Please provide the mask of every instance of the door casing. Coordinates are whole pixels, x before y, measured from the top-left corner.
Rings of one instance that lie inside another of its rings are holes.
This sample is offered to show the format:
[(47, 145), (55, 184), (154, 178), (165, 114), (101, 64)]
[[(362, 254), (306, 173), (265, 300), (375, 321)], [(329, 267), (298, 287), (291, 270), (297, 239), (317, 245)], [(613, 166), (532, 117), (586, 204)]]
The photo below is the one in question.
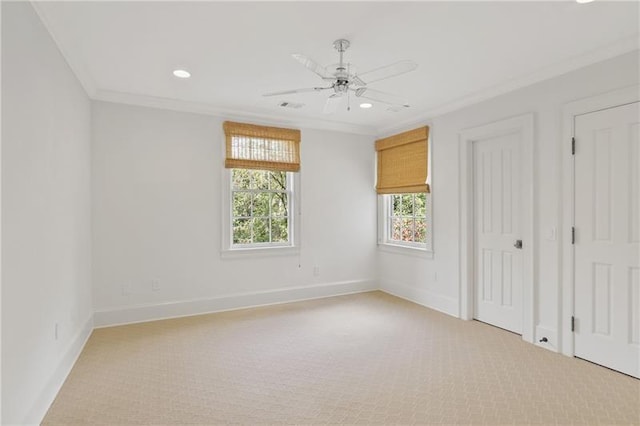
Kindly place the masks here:
[(522, 339), (533, 344), (534, 338), (534, 305), (535, 301), (533, 288), (534, 278), (534, 222), (533, 218), (534, 204), (533, 171), (534, 149), (534, 115), (529, 113), (465, 130), (459, 133), (460, 171), (460, 204), (461, 208), (460, 221), (460, 298), (459, 315), (461, 319), (472, 320), (474, 315), (474, 227), (473, 186), (473, 142), (479, 140), (516, 132), (520, 132), (521, 160), (522, 224), (521, 228), (523, 244), (522, 253), (522, 272), (523, 308)]
[(560, 351), (565, 355), (574, 357), (574, 336), (571, 326), (571, 319), (574, 314), (575, 286), (574, 276), (575, 260), (571, 232), (574, 223), (575, 211), (575, 171), (574, 158), (571, 147), (571, 141), (575, 134), (575, 117), (584, 114), (640, 101), (640, 85), (634, 85), (606, 93), (569, 103), (563, 107), (563, 140), (562, 171), (563, 182), (562, 225), (559, 231), (562, 242), (562, 281), (559, 292), (558, 336)]

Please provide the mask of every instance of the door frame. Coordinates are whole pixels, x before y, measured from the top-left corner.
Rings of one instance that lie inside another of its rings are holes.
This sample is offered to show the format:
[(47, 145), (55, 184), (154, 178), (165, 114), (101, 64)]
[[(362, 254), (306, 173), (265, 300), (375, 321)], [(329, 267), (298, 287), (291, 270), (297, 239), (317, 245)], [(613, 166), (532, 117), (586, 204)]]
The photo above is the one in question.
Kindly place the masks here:
[(574, 274), (575, 270), (575, 262), (574, 245), (572, 244), (571, 231), (575, 223), (575, 169), (574, 156), (571, 149), (571, 142), (575, 134), (575, 118), (581, 115), (628, 104), (640, 101), (640, 85), (633, 85), (602, 94), (578, 100), (564, 105), (562, 111), (563, 122), (562, 145), (562, 201), (561, 205), (562, 213), (562, 221), (560, 231), (562, 248), (561, 257), (562, 281), (559, 287), (558, 302), (559, 313), (558, 318), (558, 342), (561, 353), (568, 356), (574, 357), (574, 334), (571, 328), (571, 319), (574, 314), (575, 288)]
[(533, 173), (534, 169), (534, 113), (530, 113), (463, 130), (459, 133), (460, 171), (460, 204), (461, 208), (460, 221), (460, 298), (459, 315), (461, 319), (473, 320), (474, 312), (474, 191), (473, 142), (480, 140), (520, 132), (521, 190), (522, 194), (521, 215), (521, 228), (523, 244), (522, 255), (522, 270), (523, 310), (522, 339), (532, 343), (534, 338), (534, 308), (535, 298), (533, 288), (535, 270), (534, 265), (534, 254), (535, 250), (533, 213), (534, 201)]

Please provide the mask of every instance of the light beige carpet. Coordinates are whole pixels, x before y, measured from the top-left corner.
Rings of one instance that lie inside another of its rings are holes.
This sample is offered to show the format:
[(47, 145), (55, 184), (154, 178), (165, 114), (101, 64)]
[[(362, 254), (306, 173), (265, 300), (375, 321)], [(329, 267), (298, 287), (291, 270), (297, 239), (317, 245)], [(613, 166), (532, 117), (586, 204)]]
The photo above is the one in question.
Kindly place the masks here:
[(45, 419), (44, 424), (295, 424), (424, 424), (435, 423), (460, 424), (640, 424), (640, 381), (581, 360), (565, 357), (523, 342), (519, 336), (478, 322), (462, 321), (380, 292), (362, 294), (95, 330)]

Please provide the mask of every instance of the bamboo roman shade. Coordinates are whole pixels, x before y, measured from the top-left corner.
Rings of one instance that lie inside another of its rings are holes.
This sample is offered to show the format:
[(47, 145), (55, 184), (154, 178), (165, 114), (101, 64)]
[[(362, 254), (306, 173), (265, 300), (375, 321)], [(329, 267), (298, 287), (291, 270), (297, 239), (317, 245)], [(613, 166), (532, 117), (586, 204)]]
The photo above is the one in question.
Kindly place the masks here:
[(376, 141), (375, 148), (377, 152), (377, 184), (376, 189), (378, 194), (413, 193), (430, 192), (430, 188), (427, 183), (428, 169), (428, 145), (429, 127), (425, 126)]
[(225, 168), (239, 168), (297, 172), (300, 168), (300, 147), (301, 135), (300, 130), (262, 126), (226, 121), (223, 125), (226, 137), (226, 153)]

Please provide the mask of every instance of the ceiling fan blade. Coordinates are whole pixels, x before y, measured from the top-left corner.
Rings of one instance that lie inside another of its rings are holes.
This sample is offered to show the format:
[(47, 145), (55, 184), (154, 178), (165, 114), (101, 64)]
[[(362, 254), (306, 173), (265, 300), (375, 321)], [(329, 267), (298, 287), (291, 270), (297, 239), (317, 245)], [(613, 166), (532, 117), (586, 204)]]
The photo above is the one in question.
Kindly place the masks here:
[(262, 95), (266, 97), (270, 96), (274, 96), (290, 94), (304, 93), (311, 92), (316, 92), (324, 90), (330, 89), (333, 87), (315, 87), (311, 88), (306, 88), (289, 90), (276, 92), (267, 93)]
[(342, 100), (342, 96), (337, 94), (334, 94), (329, 97), (328, 97), (323, 110), (323, 113), (328, 114), (334, 113), (337, 109), (338, 105), (340, 104)]
[(403, 60), (390, 65), (378, 68), (358, 75), (359, 79), (366, 84), (400, 75), (412, 71), (417, 68), (418, 65), (414, 62), (410, 60)]
[(359, 97), (383, 103), (394, 106), (409, 107), (408, 102), (403, 98), (401, 96), (384, 92), (368, 88), (369, 87), (359, 87), (361, 88), (354, 89), (356, 97)]
[(292, 54), (292, 57), (295, 59), (308, 69), (324, 79), (334, 79), (334, 76), (325, 68), (313, 60), (304, 55), (300, 54)]
[(359, 76), (355, 75), (351, 78), (351, 80), (355, 85), (360, 86), (366, 86), (366, 84)]

